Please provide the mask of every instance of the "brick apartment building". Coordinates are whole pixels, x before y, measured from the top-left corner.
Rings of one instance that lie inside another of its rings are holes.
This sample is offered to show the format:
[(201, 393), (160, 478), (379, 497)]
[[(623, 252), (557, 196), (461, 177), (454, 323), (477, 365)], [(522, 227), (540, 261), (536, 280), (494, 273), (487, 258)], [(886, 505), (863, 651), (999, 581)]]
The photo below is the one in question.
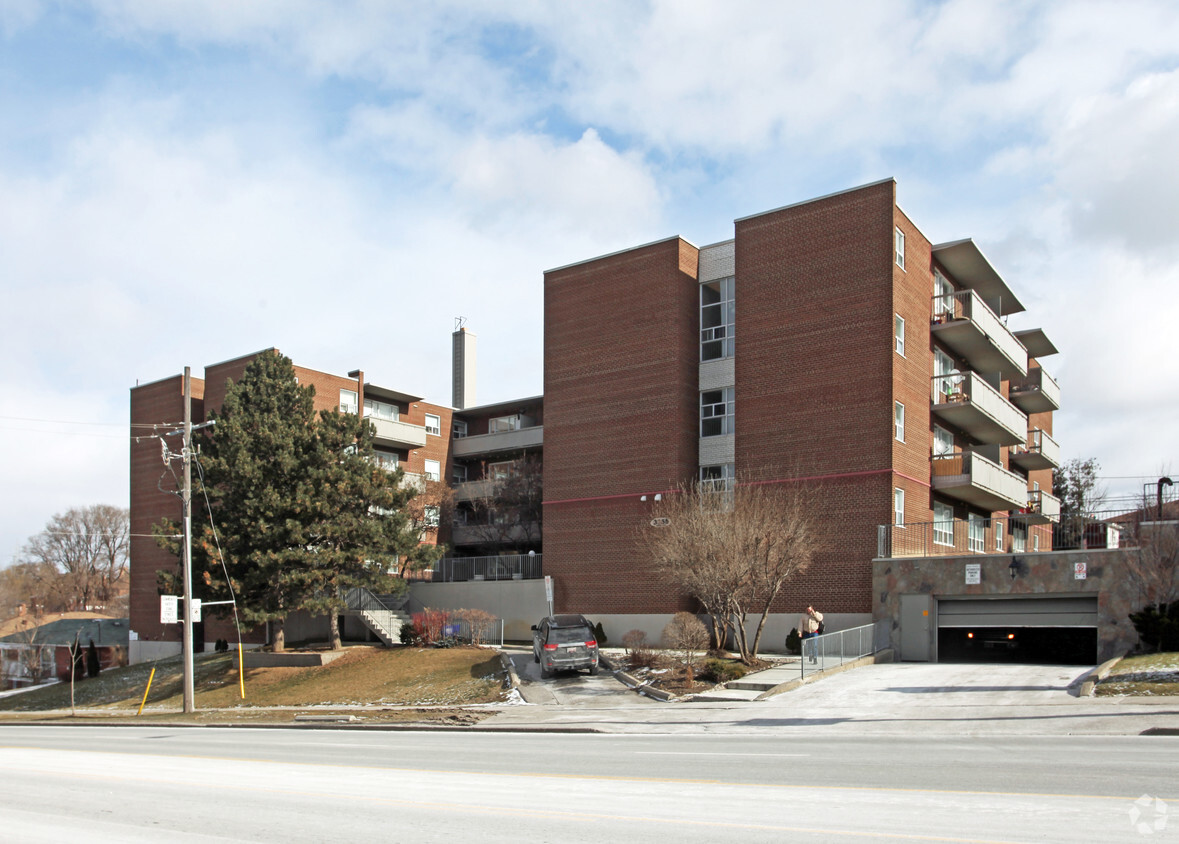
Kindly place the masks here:
[(736, 220), (733, 239), (700, 248), (677, 236), (545, 272), (545, 572), (555, 578), (558, 608), (608, 618), (607, 629), (660, 628), (656, 620), (691, 605), (655, 578), (635, 547), (653, 499), (697, 478), (723, 484), (733, 480), (802, 485), (817, 515), (825, 547), (806, 574), (780, 597), (769, 640), (787, 632), (802, 608), (814, 603), (839, 627), (869, 621), (873, 607), (872, 560), (878, 553), (878, 526), (896, 523), (933, 534), (932, 552), (1049, 549), (1058, 502), (1050, 493), (1059, 450), (1052, 438), (1052, 412), (1059, 406), (1059, 389), (1037, 360), (1056, 351), (1041, 330), (1011, 333), (1004, 318), (1025, 308), (971, 240), (933, 245), (898, 206), (892, 179)]
[[(359, 371), (344, 378), (296, 366), (301, 383), (315, 383), (317, 407), (362, 412), (374, 422), (383, 459), (412, 473), (437, 474), (455, 487), (455, 520), (439, 529), (450, 559), (478, 561), (488, 554), (529, 555), (539, 564), (542, 548), (537, 525), (492, 526), (474, 505), (520, 460), (543, 458), (543, 573), (554, 578), (556, 611), (582, 612), (602, 621), (612, 640), (637, 627), (656, 638), (670, 614), (693, 606), (655, 577), (638, 551), (638, 532), (649, 520), (652, 500), (694, 480), (801, 485), (816, 514), (824, 544), (810, 569), (777, 600), (765, 640), (780, 642), (807, 603), (823, 610), (832, 629), (868, 622), (874, 613), (873, 557), (990, 554), (1048, 551), (1059, 503), (1052, 495), (1052, 470), (1061, 462), (1052, 427), (1060, 389), (1038, 361), (1056, 351), (1040, 329), (1010, 332), (1005, 318), (1025, 308), (971, 240), (933, 245), (898, 207), (892, 179), (739, 219), (732, 239), (700, 248), (677, 236), (545, 272), (544, 396), (473, 407), (473, 336), (460, 327), (454, 334), (454, 409), (365, 383)], [(159, 626), (155, 570), (176, 563), (143, 535), (162, 515), (179, 516), (179, 501), (156, 487), (162, 471), (158, 444), (144, 441), (131, 447), (131, 624), (142, 640), (178, 642), (178, 631)], [(132, 389), (132, 425), (181, 419), (180, 376)], [(197, 420), (221, 404), (226, 378), (238, 378), (251, 356), (208, 367), (194, 390)], [(517, 629), (541, 609), (532, 589), (521, 602)], [(440, 580), (472, 580), (477, 569), (452, 566)], [(434, 582), (429, 601), (446, 601)]]

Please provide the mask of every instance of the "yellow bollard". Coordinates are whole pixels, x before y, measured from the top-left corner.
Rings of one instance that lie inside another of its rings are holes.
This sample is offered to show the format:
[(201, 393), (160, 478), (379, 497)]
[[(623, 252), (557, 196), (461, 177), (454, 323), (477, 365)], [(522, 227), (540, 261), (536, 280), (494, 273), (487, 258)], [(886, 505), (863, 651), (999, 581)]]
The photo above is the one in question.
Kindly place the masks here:
[(243, 701), (245, 699), (244, 686), (243, 652), (242, 644), (239, 640), (239, 677), (240, 697)]
[(141, 714), (151, 687), (152, 682), (154, 678), (155, 667), (153, 667), (149, 676), (149, 680), (140, 706), (137, 712), (137, 716)]

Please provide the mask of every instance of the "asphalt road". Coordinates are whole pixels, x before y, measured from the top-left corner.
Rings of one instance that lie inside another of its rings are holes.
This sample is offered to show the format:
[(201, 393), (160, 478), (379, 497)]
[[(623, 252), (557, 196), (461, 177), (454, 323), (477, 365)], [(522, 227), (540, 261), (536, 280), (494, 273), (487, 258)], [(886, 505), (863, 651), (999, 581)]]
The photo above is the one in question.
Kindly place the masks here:
[(768, 728), (756, 736), (519, 734), (444, 732), (0, 726), (0, 839), (18, 841), (336, 841), (350, 838), (385, 841), (780, 841), (787, 840), (1078, 841), (1179, 840), (1179, 737), (926, 737), (785, 735)]

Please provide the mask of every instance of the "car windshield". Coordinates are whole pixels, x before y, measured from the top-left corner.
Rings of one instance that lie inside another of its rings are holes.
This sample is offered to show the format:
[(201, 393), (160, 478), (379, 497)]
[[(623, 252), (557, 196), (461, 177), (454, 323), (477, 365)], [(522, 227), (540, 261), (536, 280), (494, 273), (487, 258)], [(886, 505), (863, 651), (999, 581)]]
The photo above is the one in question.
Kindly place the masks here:
[(551, 628), (549, 635), (549, 644), (567, 644), (581, 642), (588, 642), (594, 639), (593, 635), (587, 628), (581, 627), (573, 628)]

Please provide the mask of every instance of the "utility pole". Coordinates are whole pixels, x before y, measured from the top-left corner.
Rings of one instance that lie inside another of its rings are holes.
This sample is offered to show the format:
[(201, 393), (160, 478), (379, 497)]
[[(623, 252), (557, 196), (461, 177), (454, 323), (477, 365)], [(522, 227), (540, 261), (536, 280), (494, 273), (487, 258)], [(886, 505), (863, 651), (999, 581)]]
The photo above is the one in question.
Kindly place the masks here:
[(183, 382), (184, 396), (183, 463), (183, 480), (182, 503), (184, 530), (183, 575), (183, 710), (185, 714), (195, 713), (193, 632), (192, 615), (191, 544), (191, 477), (192, 443), (191, 368), (185, 365)]

